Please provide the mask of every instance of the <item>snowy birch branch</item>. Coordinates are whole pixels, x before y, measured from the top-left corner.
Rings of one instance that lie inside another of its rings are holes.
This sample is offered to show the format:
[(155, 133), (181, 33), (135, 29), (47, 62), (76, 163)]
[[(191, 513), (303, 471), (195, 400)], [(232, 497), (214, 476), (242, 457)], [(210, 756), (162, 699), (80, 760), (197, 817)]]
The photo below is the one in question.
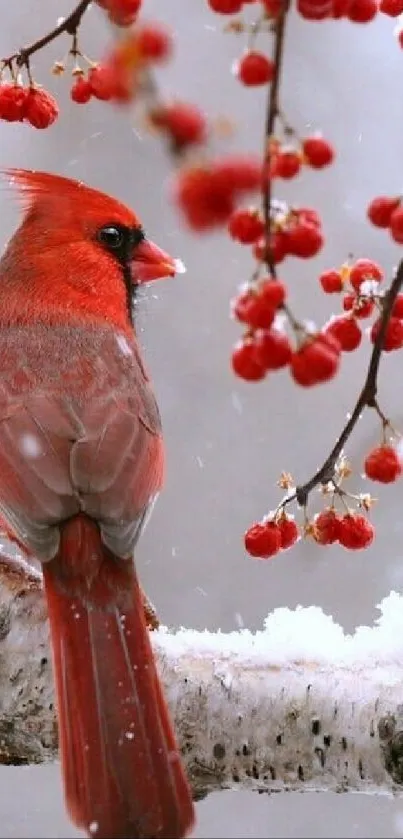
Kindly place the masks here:
[[(381, 792), (399, 792), (403, 787), (403, 597), (393, 593), (380, 604), (381, 616), (373, 628), (361, 627), (350, 637), (317, 607), (275, 610), (266, 620), (264, 630), (254, 634), (246, 630), (227, 634), (180, 630), (174, 633), (162, 629), (152, 635), (196, 798), (203, 797), (211, 791), (235, 786), (268, 792), (293, 789)], [(13, 764), (51, 760), (57, 756), (57, 741), (48, 640), (48, 629), (40, 575), (26, 564), (0, 555), (0, 762)]]

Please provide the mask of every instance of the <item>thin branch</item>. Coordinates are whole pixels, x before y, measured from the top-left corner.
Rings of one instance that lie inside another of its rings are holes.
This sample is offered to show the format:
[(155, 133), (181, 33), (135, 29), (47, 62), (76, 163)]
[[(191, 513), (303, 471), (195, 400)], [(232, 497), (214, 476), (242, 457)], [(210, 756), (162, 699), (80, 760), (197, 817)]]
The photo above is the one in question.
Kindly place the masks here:
[(271, 251), (270, 243), (271, 227), (271, 192), (270, 161), (270, 142), (274, 132), (276, 120), (280, 112), (279, 103), (279, 93), (283, 60), (285, 33), (287, 16), (289, 8), (289, 0), (283, 0), (282, 8), (275, 23), (275, 40), (273, 62), (274, 60), (274, 76), (269, 87), (265, 129), (265, 153), (264, 157), (265, 163), (262, 197), (266, 240), (266, 264), (272, 277), (276, 278), (276, 270)]
[(386, 332), (395, 300), (403, 284), (403, 260), (399, 265), (395, 276), (387, 293), (384, 298), (384, 303), (382, 313), (380, 317), (380, 327), (372, 351), (365, 381), (349, 419), (344, 427), (331, 452), (318, 471), (304, 484), (297, 487), (294, 496), (301, 506), (306, 506), (309, 494), (319, 484), (327, 484), (333, 477), (336, 463), (346, 443), (360, 418), (363, 410), (367, 407), (377, 409), (376, 397), (377, 393), (377, 380), (379, 368)]
[(81, 0), (70, 14), (56, 27), (47, 34), (31, 44), (21, 49), (7, 58), (3, 60), (4, 66), (11, 66), (14, 61), (18, 66), (28, 66), (30, 57), (53, 41), (63, 33), (74, 35), (77, 31), (83, 16), (92, 1), (93, 0)]

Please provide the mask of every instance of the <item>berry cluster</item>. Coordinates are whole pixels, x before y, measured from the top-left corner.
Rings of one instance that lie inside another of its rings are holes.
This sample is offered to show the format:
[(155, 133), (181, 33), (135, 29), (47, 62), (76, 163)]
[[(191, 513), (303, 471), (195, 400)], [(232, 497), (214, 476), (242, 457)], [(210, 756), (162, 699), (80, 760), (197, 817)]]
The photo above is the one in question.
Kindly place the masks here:
[(279, 514), (267, 517), (260, 522), (254, 523), (247, 531), (244, 538), (246, 551), (252, 556), (256, 558), (269, 558), (275, 555), (281, 551), (286, 550), (294, 545), (299, 537), (299, 532), (298, 527), (294, 519), (290, 517), (283, 511)]
[[(248, 34), (248, 47), (232, 68), (235, 78), (247, 88), (268, 86), (267, 133), (261, 168), (261, 205), (244, 206), (242, 197), (224, 186), (217, 192), (212, 174), (215, 166), (210, 163), (186, 168), (179, 176), (177, 195), (188, 224), (196, 231), (227, 224), (229, 235), (238, 243), (250, 247), (255, 266), (249, 279), (231, 302), (231, 314), (244, 328), (244, 333), (233, 349), (231, 360), (233, 371), (244, 380), (254, 382), (264, 379), (270, 372), (287, 368), (293, 380), (300, 386), (310, 387), (332, 379), (338, 373), (342, 353), (351, 353), (362, 344), (364, 325), (374, 348), (367, 380), (353, 412), (329, 457), (311, 480), (299, 488), (282, 478), (279, 485), (288, 492), (276, 510), (251, 526), (245, 534), (245, 548), (253, 557), (271, 557), (295, 543), (299, 536), (310, 536), (319, 544), (338, 544), (352, 550), (368, 547), (374, 538), (374, 528), (366, 516), (374, 502), (368, 494), (353, 496), (341, 486), (351, 471), (343, 456), (343, 448), (365, 406), (375, 409), (382, 422), (382, 443), (367, 455), (363, 471), (369, 480), (385, 483), (396, 481), (402, 469), (398, 448), (384, 436), (390, 427), (376, 400), (376, 378), (380, 354), (403, 348), (403, 295), (399, 291), (403, 283), (403, 268), (388, 290), (383, 290), (384, 272), (378, 264), (367, 258), (346, 260), (340, 268), (323, 271), (319, 277), (319, 285), (326, 294), (341, 294), (342, 311), (318, 329), (297, 319), (290, 308), (290, 292), (283, 269), (280, 278), (277, 273), (278, 265), (290, 257), (314, 258), (324, 245), (324, 236), (319, 216), (314, 209), (291, 206), (273, 197), (273, 188), (283, 180), (295, 179), (305, 167), (321, 170), (333, 162), (336, 154), (330, 142), (319, 134), (301, 138), (285, 119), (279, 100), (282, 47), (289, 5), (286, 0), (206, 0), (213, 11), (223, 15), (242, 15), (226, 25), (227, 31)], [(296, 7), (302, 17), (317, 21), (329, 18), (347, 18), (356, 23), (370, 22), (379, 11), (393, 18), (403, 13), (403, 0), (297, 0)], [(403, 206), (399, 197), (381, 197), (373, 201), (368, 209), (368, 217), (377, 227), (389, 228), (392, 238), (403, 245)], [(319, 485), (325, 495), (332, 494), (332, 503), (310, 521), (306, 509), (309, 494)], [(275, 38), (270, 55), (255, 47), (257, 33), (266, 33)], [(294, 500), (303, 508), (304, 520), (301, 528), (284, 510)], [(197, 177), (198, 188), (182, 197), (180, 184)], [(252, 23), (242, 16), (249, 6), (259, 11)], [(286, 527), (291, 541), (284, 541), (282, 531)]]
[(235, 374), (248, 381), (257, 381), (263, 379), (269, 371), (279, 370), (288, 366), (292, 377), (297, 384), (307, 387), (327, 381), (335, 376), (339, 368), (341, 349), (339, 341), (328, 332), (309, 332), (308, 327), (294, 326), (298, 342), (294, 348), (276, 316), (279, 309), (285, 305), (286, 289), (283, 283), (277, 279), (261, 278), (258, 282), (244, 291), (233, 302), (233, 311), (238, 320), (247, 324), (248, 328), (240, 342), (235, 346), (232, 355), (232, 366)]
[[(30, 57), (64, 32), (68, 32), (73, 39), (66, 60), (55, 61), (52, 70), (54, 75), (61, 76), (69, 64), (73, 80), (70, 92), (71, 100), (83, 106), (92, 99), (123, 104), (130, 103), (137, 98), (147, 100), (150, 124), (169, 133), (180, 144), (204, 139), (205, 120), (200, 118), (196, 126), (196, 110), (177, 105), (167, 106), (165, 114), (163, 105), (159, 102), (150, 72), (153, 67), (168, 60), (173, 53), (173, 42), (171, 33), (159, 23), (139, 24), (137, 18), (142, 4), (141, 0), (97, 0), (97, 4), (103, 9), (114, 24), (124, 27), (137, 23), (115, 43), (109, 54), (102, 63), (92, 61), (79, 49), (78, 32), (82, 17), (91, 0), (81, 4), (54, 30), (37, 42), (0, 62), (0, 118), (9, 121), (24, 121), (40, 128), (46, 128), (54, 122), (59, 112), (56, 101), (48, 92), (34, 82), (30, 66)], [(28, 86), (23, 85), (22, 73), (27, 76)]]
[(57, 103), (51, 94), (42, 88), (32, 84), (27, 88), (17, 81), (0, 83), (0, 119), (10, 122), (25, 122), (38, 129), (48, 128), (57, 118), (59, 111)]
[[(343, 308), (348, 314), (335, 317), (331, 319), (326, 327), (326, 332), (336, 338), (344, 352), (351, 352), (358, 348), (362, 339), (362, 330), (360, 326), (360, 321), (367, 319), (375, 313), (376, 317), (369, 332), (370, 339), (374, 344), (378, 338), (382, 320), (382, 314), (388, 294), (379, 290), (379, 286), (385, 277), (380, 266), (372, 260), (360, 259), (350, 265), (346, 263), (338, 270), (331, 270), (323, 272), (318, 279), (324, 291), (331, 294), (343, 292), (346, 284), (351, 287), (343, 297)], [(403, 348), (403, 294), (398, 294), (395, 298), (387, 324), (383, 340), (383, 351), (389, 352)]]
[[(83, 55), (75, 42), (69, 55), (75, 59), (72, 73), (74, 81), (70, 93), (72, 100), (79, 104), (86, 104), (91, 98), (118, 103), (130, 103), (142, 88), (144, 75), (152, 65), (168, 60), (172, 53), (173, 46), (171, 34), (163, 27), (157, 24), (139, 25), (117, 44), (102, 64), (95, 64)], [(65, 71), (65, 62), (55, 62), (54, 71), (58, 75)], [(82, 61), (89, 66), (87, 72), (82, 68)]]
[[(362, 511), (368, 512), (375, 501), (370, 494), (353, 495), (345, 491), (342, 487), (343, 480), (351, 475), (351, 468), (345, 459), (341, 458), (334, 470), (333, 479), (321, 489), (324, 496), (332, 495), (332, 503), (309, 520), (306, 515), (302, 526), (298, 526), (293, 517), (288, 516), (285, 511), (286, 504), (295, 497), (289, 491), (294, 488), (291, 476), (283, 474), (278, 482), (281, 487), (288, 490), (288, 496), (282, 501), (277, 509), (249, 527), (244, 536), (245, 549), (254, 558), (267, 559), (292, 546), (302, 536), (312, 538), (318, 545), (327, 546), (338, 544), (349, 550), (357, 550), (369, 547), (374, 538), (375, 530)], [(370, 451), (364, 460), (364, 473), (369, 480), (384, 484), (394, 483), (401, 475), (403, 470), (401, 457), (395, 445), (391, 445), (386, 439), (385, 433), (389, 425), (388, 421), (382, 416), (383, 438), (381, 444)], [(347, 502), (354, 502), (359, 510), (349, 508)], [(337, 509), (337, 503), (342, 507), (341, 513)]]
[[(369, 23), (380, 12), (390, 17), (397, 17), (403, 13), (403, 0), (353, 0), (297, 0), (296, 7), (300, 15), (307, 20), (318, 21), (329, 19), (347, 19), (355, 23)], [(225, 15), (239, 14), (243, 8), (256, 0), (208, 0), (208, 4), (214, 12)], [(281, 9), (281, 0), (260, 0), (262, 6), (265, 13), (269, 18), (274, 19), (278, 16)]]
[[(338, 544), (349, 550), (357, 550), (369, 547), (374, 537), (374, 527), (364, 515), (352, 511), (339, 515), (333, 507), (328, 507), (314, 517), (313, 521), (304, 527), (304, 536), (312, 536), (316, 543), (323, 546)], [(253, 558), (267, 559), (294, 545), (300, 536), (298, 525), (283, 512), (273, 518), (269, 517), (253, 524), (246, 532), (244, 538), (245, 549)]]
[(333, 507), (328, 507), (314, 517), (312, 525), (312, 535), (316, 542), (321, 545), (328, 545), (337, 543), (350, 550), (356, 550), (366, 548), (372, 543), (374, 536), (374, 527), (364, 515), (350, 511), (342, 515), (338, 514)]
[(302, 165), (304, 164), (314, 169), (321, 169), (331, 164), (334, 158), (334, 150), (330, 143), (328, 142), (318, 133), (303, 140), (286, 145), (277, 138), (271, 140), (269, 174), (271, 178), (280, 178), (288, 180), (293, 179), (301, 170)]

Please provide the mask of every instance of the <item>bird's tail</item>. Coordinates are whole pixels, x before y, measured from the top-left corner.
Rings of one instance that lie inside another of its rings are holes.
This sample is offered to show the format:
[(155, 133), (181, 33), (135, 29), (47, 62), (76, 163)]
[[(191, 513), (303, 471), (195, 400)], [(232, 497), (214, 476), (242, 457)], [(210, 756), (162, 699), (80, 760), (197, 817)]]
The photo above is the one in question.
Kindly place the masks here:
[(103, 544), (97, 526), (84, 516), (77, 516), (63, 525), (59, 551), (56, 557), (43, 568), (51, 631), (58, 712), (60, 749), (67, 807), (74, 823), (98, 839), (181, 839), (189, 834), (194, 822), (194, 811), (191, 793), (182, 764), (152, 652), (144, 615), (142, 596), (133, 563), (116, 558)]

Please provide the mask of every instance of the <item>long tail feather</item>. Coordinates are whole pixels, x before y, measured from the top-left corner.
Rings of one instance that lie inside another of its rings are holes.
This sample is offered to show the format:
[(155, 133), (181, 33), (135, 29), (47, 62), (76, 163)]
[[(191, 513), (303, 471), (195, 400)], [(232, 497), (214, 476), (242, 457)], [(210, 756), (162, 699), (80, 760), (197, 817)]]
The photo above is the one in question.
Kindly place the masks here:
[(58, 710), (60, 747), (67, 806), (74, 823), (99, 839), (181, 839), (189, 834), (194, 822), (193, 804), (153, 657), (143, 610), (143, 600), (133, 563), (115, 558), (102, 544), (98, 528), (87, 517), (79, 516), (64, 525), (58, 556), (43, 568), (50, 620)]

